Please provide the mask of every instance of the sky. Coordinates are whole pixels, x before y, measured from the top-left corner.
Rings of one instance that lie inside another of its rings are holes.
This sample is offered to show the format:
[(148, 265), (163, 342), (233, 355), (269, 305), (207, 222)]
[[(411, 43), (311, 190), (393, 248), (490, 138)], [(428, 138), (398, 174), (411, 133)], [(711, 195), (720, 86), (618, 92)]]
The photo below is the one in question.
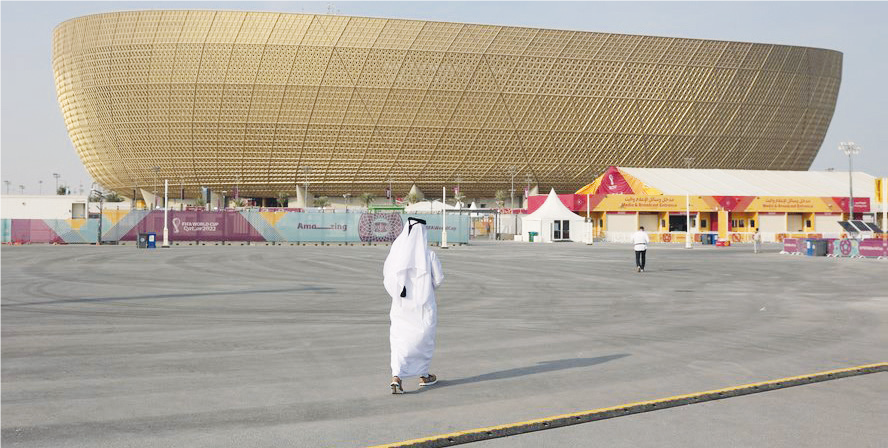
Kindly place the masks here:
[(215, 1), (179, 2), (169, 1), (137, 2), (133, 1), (78, 2), (2, 1), (0, 5), (0, 169), (3, 181), (9, 181), (9, 193), (18, 193), (24, 185), (24, 194), (51, 193), (55, 188), (54, 172), (61, 175), (59, 183), (88, 190), (92, 180), (79, 159), (68, 136), (56, 96), (51, 65), (52, 29), (63, 21), (88, 14), (126, 10), (163, 9), (215, 9), (333, 14), (461, 22), (486, 24), (796, 45), (838, 50), (844, 54), (842, 80), (834, 117), (811, 170), (848, 170), (848, 158), (837, 149), (840, 141), (855, 141), (863, 150), (853, 159), (854, 169), (888, 178), (888, 125), (884, 109), (888, 103), (888, 31), (884, 31), (888, 8), (885, 2), (446, 2), (422, 1), (392, 2), (311, 2), (287, 1), (255, 2)]

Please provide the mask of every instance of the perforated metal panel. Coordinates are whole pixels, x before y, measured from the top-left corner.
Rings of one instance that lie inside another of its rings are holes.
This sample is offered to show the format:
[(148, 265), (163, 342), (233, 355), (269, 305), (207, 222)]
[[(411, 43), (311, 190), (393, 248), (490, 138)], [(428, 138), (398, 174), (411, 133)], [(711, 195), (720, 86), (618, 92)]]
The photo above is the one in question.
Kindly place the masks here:
[(272, 197), (308, 180), (313, 194), (335, 195), (382, 191), (392, 179), (397, 194), (415, 184), (431, 195), (460, 178), (461, 190), (470, 197), (491, 196), (495, 190), (510, 188), (509, 167), (516, 167), (516, 186), (530, 176), (543, 190), (574, 191), (610, 165), (649, 167), (685, 167), (683, 157), (695, 157), (692, 168), (804, 170), (813, 162), (832, 116), (840, 82), (842, 54), (831, 50), (775, 45), (392, 19), (227, 11), (139, 11), (92, 15), (63, 22), (53, 33), (53, 65), (59, 102), (74, 146), (90, 174), (105, 186), (127, 195), (134, 189), (152, 187), (166, 178), (195, 198), (201, 185), (224, 191), (239, 186), (241, 196)]

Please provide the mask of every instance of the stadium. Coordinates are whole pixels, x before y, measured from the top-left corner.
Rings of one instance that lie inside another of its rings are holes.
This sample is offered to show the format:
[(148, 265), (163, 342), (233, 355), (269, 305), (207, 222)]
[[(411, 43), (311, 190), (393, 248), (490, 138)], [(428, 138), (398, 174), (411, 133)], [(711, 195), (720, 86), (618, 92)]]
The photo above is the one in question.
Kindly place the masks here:
[(241, 197), (271, 198), (309, 184), (312, 195), (383, 194), (390, 185), (398, 196), (415, 186), (430, 195), (457, 184), (468, 198), (491, 197), (496, 190), (527, 185), (567, 192), (581, 188), (609, 167), (807, 170), (818, 152), (834, 111), (841, 78), (842, 53), (831, 50), (781, 45), (413, 20), (303, 14), (201, 10), (153, 10), (88, 15), (61, 23), (54, 31), (52, 61), (59, 103), (72, 143), (91, 176), (105, 187), (126, 196), (142, 196), (167, 180), (187, 197), (198, 197), (201, 186), (217, 191), (238, 191)]

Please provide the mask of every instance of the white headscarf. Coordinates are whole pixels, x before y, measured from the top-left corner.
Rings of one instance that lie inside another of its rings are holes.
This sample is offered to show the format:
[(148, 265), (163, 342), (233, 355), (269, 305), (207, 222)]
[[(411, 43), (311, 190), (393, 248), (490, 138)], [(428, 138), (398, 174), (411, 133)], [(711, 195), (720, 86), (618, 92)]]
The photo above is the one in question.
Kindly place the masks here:
[[(428, 248), (427, 227), (419, 222), (412, 226), (406, 225), (393, 243), (389, 254), (384, 264), (384, 285), (387, 291), (393, 299), (401, 298), (401, 292), (415, 280), (429, 274), (428, 258), (427, 254)], [(403, 299), (412, 299), (409, 294)], [(408, 291), (412, 288), (407, 287)]]

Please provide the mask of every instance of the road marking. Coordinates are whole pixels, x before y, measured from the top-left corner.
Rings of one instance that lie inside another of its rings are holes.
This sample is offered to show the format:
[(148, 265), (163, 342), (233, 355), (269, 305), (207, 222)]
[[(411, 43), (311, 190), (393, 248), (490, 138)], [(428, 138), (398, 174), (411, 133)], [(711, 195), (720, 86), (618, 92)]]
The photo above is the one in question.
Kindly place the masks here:
[(547, 417), (533, 420), (481, 428), (374, 446), (369, 448), (421, 447), (426, 448), (443, 447), (520, 434), (652, 411), (685, 405), (757, 393), (829, 380), (880, 372), (888, 372), (888, 362), (877, 363), (784, 378), (670, 397)]

